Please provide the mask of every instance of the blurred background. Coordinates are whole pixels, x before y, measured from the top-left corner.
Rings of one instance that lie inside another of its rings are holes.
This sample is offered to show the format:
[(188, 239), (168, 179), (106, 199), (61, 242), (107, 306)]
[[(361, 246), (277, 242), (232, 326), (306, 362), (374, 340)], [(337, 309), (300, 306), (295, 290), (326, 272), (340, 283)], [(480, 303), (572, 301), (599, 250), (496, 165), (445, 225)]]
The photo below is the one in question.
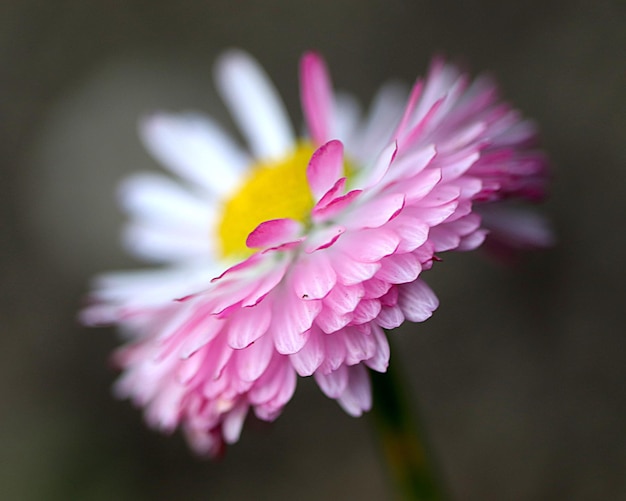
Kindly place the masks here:
[(403, 367), (454, 500), (626, 500), (625, 231), (626, 195), (626, 4), (622, 1), (480, 1), (336, 0), (332, 2), (227, 0), (3, 0), (0, 4), (0, 198), (2, 284), (0, 306), (0, 496), (6, 500), (337, 499), (386, 500), (390, 492), (369, 420), (350, 418), (306, 380), (301, 380), (295, 398), (275, 424), (248, 421), (241, 439), (220, 462), (200, 461), (191, 455), (180, 436), (164, 437), (145, 428), (140, 412), (110, 395), (115, 373), (108, 365), (108, 353), (119, 343), (112, 329), (88, 330), (77, 325), (76, 315), (93, 273), (137, 265), (121, 251), (118, 234), (123, 218), (115, 204), (114, 189), (128, 171), (159, 168), (141, 147), (135, 130), (139, 116), (156, 109), (204, 111), (233, 126), (214, 91), (210, 66), (223, 49), (234, 46), (252, 51), (272, 76), (298, 125), (297, 62), (304, 49), (317, 48), (327, 58), (336, 87), (353, 91), (365, 105), (381, 83), (394, 76), (409, 82), (424, 73), (433, 52), (444, 53), (476, 72), (489, 71), (500, 81), (505, 97), (538, 122), (555, 170), (553, 194), (543, 209), (553, 221), (559, 242), (555, 249), (527, 256), (512, 269), (492, 262), (479, 253), (450, 256), (427, 277), (442, 303), (432, 320), (394, 332), (394, 361)]

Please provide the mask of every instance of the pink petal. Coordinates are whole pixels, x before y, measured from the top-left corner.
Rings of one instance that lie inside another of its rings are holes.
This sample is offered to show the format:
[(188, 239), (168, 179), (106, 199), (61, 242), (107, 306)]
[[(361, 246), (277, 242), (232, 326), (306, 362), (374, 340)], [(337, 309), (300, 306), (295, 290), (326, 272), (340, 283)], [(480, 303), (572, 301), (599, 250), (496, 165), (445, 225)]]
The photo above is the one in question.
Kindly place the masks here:
[(235, 357), (238, 375), (244, 381), (250, 382), (255, 381), (264, 373), (268, 366), (274, 352), (272, 340), (268, 338), (261, 338), (256, 341), (244, 349), (236, 351)]
[(460, 197), (461, 191), (459, 187), (455, 186), (439, 184), (433, 188), (428, 195), (420, 200), (420, 207), (436, 207), (444, 205), (456, 200)]
[(180, 329), (181, 334), (184, 330), (184, 340), (180, 348), (179, 353), (182, 358), (187, 358), (209, 343), (215, 336), (219, 334), (224, 323), (224, 319), (220, 319), (213, 315), (208, 314), (204, 314), (200, 311), (194, 315), (194, 319)]
[[(232, 308), (256, 290), (256, 285), (253, 281), (247, 280), (231, 280), (228, 282), (222, 282), (221, 287), (216, 290), (210, 290), (203, 293), (213, 300), (208, 302), (212, 308), (212, 313), (221, 317), (227, 317)], [(212, 294), (214, 297), (209, 296)]]
[(376, 348), (376, 340), (369, 334), (367, 334), (356, 328), (346, 328), (341, 333), (346, 346), (346, 356), (345, 363), (348, 365), (354, 365), (372, 357)]
[(415, 322), (420, 322), (424, 321), (430, 317), (435, 309), (440, 305), (437, 297), (424, 281), (419, 279), (411, 283), (398, 286), (400, 294), (398, 304), (407, 320)]
[(393, 329), (397, 327), (402, 324), (405, 319), (400, 306), (384, 307), (379, 314), (376, 319), (377, 324), (386, 329)]
[(303, 254), (296, 262), (291, 273), (291, 280), (293, 284), (294, 291), (299, 298), (308, 300), (324, 298), (332, 289), (337, 282), (337, 276), (335, 271), (325, 252), (317, 252), (312, 254)]
[(348, 366), (342, 365), (335, 371), (328, 374), (323, 374), (318, 371), (315, 374), (315, 379), (320, 388), (325, 394), (331, 398), (339, 398), (345, 389), (348, 383)]
[(478, 122), (479, 123), (474, 123), (467, 127), (451, 135), (450, 138), (440, 143), (441, 150), (451, 151), (460, 149), (479, 140), (481, 135), (483, 135), (487, 129), (486, 123)]
[(422, 94), (424, 87), (424, 83), (422, 80), (418, 80), (413, 87), (410, 94), (408, 103), (402, 118), (399, 125), (397, 129), (393, 135), (393, 137), (398, 137), (404, 134), (406, 128), (408, 124), (409, 120), (419, 101), (422, 96)]
[(471, 177), (465, 176), (455, 180), (453, 184), (457, 186), (461, 189), (461, 198), (465, 198), (469, 199), (477, 195), (485, 186), (482, 180)]
[(356, 261), (367, 263), (373, 263), (378, 261), (384, 257), (393, 253), (397, 248), (399, 244), (399, 238), (394, 232), (383, 229), (368, 229), (362, 231), (344, 234), (340, 242), (342, 249)]
[(341, 329), (350, 323), (352, 319), (352, 315), (350, 312), (346, 313), (342, 313), (336, 312), (329, 308), (324, 307), (315, 319), (315, 325), (321, 329), (324, 333), (328, 334), (333, 333)]
[(366, 189), (377, 185), (384, 178), (396, 156), (398, 149), (396, 140), (382, 151), (376, 160), (374, 167), (366, 171), (366, 177), (363, 181), (362, 188)]
[(377, 347), (374, 351), (374, 355), (365, 362), (368, 367), (378, 372), (386, 372), (389, 363), (390, 349), (387, 337), (383, 329), (376, 325), (372, 324), (372, 331), (371, 335), (374, 339)]
[(212, 283), (223, 281), (226, 277), (230, 277), (238, 272), (254, 266), (258, 264), (264, 258), (263, 254), (255, 253), (246, 259), (237, 263), (226, 270), (220, 275), (216, 277), (211, 280)]
[(273, 399), (273, 403), (280, 410), (292, 397), (296, 387), (296, 373), (290, 366), (284, 366), (282, 378), (282, 383), (277, 394)]
[(315, 200), (320, 200), (327, 192), (333, 188), (335, 184), (343, 175), (343, 144), (336, 139), (324, 144), (315, 151), (308, 165), (306, 172), (308, 182)]
[(260, 404), (268, 402), (276, 396), (283, 382), (283, 377), (285, 373), (284, 366), (289, 365), (287, 357), (275, 356), (269, 367), (255, 383), (248, 393), (248, 397), (251, 403), (256, 406)]
[(386, 294), (393, 285), (388, 282), (377, 278), (372, 278), (364, 283), (363, 286), (366, 298), (370, 299), (374, 299), (379, 298)]
[(247, 237), (246, 244), (247, 248), (266, 248), (282, 244), (298, 237), (302, 229), (302, 224), (290, 218), (283, 218), (266, 221), (259, 224)]
[(397, 216), (404, 206), (405, 196), (401, 193), (391, 193), (393, 194), (381, 195), (376, 197), (366, 203), (362, 204), (359, 209), (350, 215), (346, 222), (347, 226), (353, 228), (378, 228)]
[(205, 365), (209, 369), (206, 377), (209, 379), (219, 379), (224, 369), (230, 360), (234, 352), (234, 351), (227, 343), (226, 336), (218, 336), (211, 345), (210, 356), (207, 356), (207, 361)]
[(384, 306), (394, 306), (397, 304), (399, 295), (398, 291), (398, 287), (391, 287), (385, 295), (380, 298), (381, 304)]
[(407, 134), (406, 136), (399, 138), (399, 143), (402, 148), (409, 147), (411, 142), (417, 142), (426, 129), (434, 120), (439, 110), (445, 102), (448, 96), (444, 96), (433, 103), (432, 105), (426, 113), (413, 127)]
[(442, 172), (438, 169), (428, 169), (421, 172), (407, 181), (405, 181), (406, 185), (405, 191), (407, 204), (412, 204), (423, 198), (432, 191), (442, 178)]
[(340, 336), (332, 335), (328, 335), (323, 337), (325, 344), (325, 357), (317, 372), (324, 374), (328, 374), (336, 370), (344, 363), (346, 352), (345, 344)]
[(428, 225), (414, 217), (408, 217), (406, 209), (400, 216), (396, 218), (390, 223), (389, 228), (393, 230), (400, 238), (400, 243), (396, 251), (397, 254), (410, 252), (421, 246), (427, 240), (430, 228)]
[(307, 341), (314, 318), (318, 315), (322, 307), (321, 301), (317, 300), (304, 301), (297, 297), (291, 290), (287, 289), (274, 304), (272, 327), (272, 331), (274, 334), (274, 340), (277, 351), (282, 354), (290, 354), (295, 353), (301, 349)]
[(429, 239), (434, 245), (436, 252), (442, 252), (457, 248), (460, 242), (460, 236), (450, 228), (447, 228), (445, 225), (431, 228)]
[(458, 201), (453, 201), (439, 206), (430, 208), (426, 207), (423, 207), (419, 214), (421, 222), (434, 227), (442, 223), (451, 217), (454, 217), (456, 209), (459, 205)]
[(473, 250), (477, 248), (482, 245), (486, 238), (489, 233), (487, 230), (478, 230), (468, 235), (463, 237), (457, 249), (461, 251), (466, 251)]
[(300, 64), (300, 81), (302, 106), (309, 132), (314, 142), (319, 145), (331, 139), (332, 121), (333, 123), (332, 110), (333, 99), (331, 82), (325, 65), (321, 57), (312, 51), (304, 55)]
[(178, 386), (170, 385), (167, 389), (158, 393), (147, 408), (145, 415), (147, 421), (149, 425), (166, 433), (170, 433), (174, 431), (181, 418), (180, 412), (181, 402), (183, 395), (184, 386)]
[(333, 262), (339, 281), (344, 285), (354, 285), (365, 281), (373, 277), (380, 267), (380, 263), (376, 262), (363, 262), (353, 259), (351, 256), (338, 254), (337, 258)]
[(205, 359), (202, 353), (195, 352), (195, 354), (189, 357), (182, 361), (178, 369), (178, 381), (182, 384), (188, 384), (199, 371)]
[(424, 170), (437, 157), (437, 152), (435, 145), (431, 144), (414, 151), (409, 152), (395, 158), (394, 162), (390, 169), (390, 178), (397, 180), (398, 179), (406, 180), (406, 178), (417, 174)]
[(255, 412), (259, 418), (267, 420), (273, 420), (277, 418), (285, 404), (291, 399), (295, 390), (297, 381), (296, 373), (288, 363), (283, 363), (276, 377), (278, 384), (276, 393), (272, 399), (256, 407)]
[(339, 193), (343, 193), (344, 191), (347, 180), (347, 178), (343, 177), (337, 180), (334, 184), (322, 197), (316, 204), (314, 208), (317, 209), (325, 208), (328, 204), (337, 198)]
[(362, 190), (353, 190), (344, 195), (334, 199), (324, 207), (315, 206), (312, 212), (312, 218), (314, 222), (319, 223), (326, 221), (335, 216), (345, 209), (361, 194)]
[(363, 299), (354, 311), (352, 320), (353, 324), (365, 324), (373, 320), (380, 314), (381, 310), (381, 302), (377, 299)]
[(343, 409), (349, 414), (355, 417), (360, 416), (363, 412), (371, 409), (372, 402), (371, 389), (369, 375), (363, 364), (347, 368), (350, 372), (349, 377), (349, 382), (343, 394), (338, 398), (338, 402)]
[(205, 380), (203, 385), (201, 389), (201, 393), (204, 398), (209, 399), (214, 399), (219, 397), (225, 390), (229, 383), (228, 378), (222, 377), (214, 377), (211, 373), (211, 376)]
[(415, 255), (409, 253), (404, 254), (395, 254), (383, 259), (381, 268), (376, 274), (376, 278), (389, 283), (397, 284), (410, 282), (416, 279), (421, 271), (421, 264)]
[(320, 332), (314, 329), (309, 337), (307, 342), (301, 350), (289, 356), (293, 366), (299, 375), (304, 377), (312, 375), (318, 368), (323, 361), (325, 356), (324, 341)]
[(474, 232), (480, 228), (481, 222), (481, 218), (479, 214), (473, 213), (467, 213), (469, 214), (458, 219), (453, 222), (445, 225), (454, 229), (459, 235), (464, 236), (468, 235)]
[(341, 284), (336, 284), (328, 295), (324, 299), (323, 303), (325, 308), (328, 308), (337, 313), (342, 314), (354, 311), (359, 302), (365, 295), (364, 286), (360, 283), (358, 283), (350, 286), (346, 286)]
[(324, 249), (332, 246), (346, 229), (344, 226), (336, 225), (330, 225), (320, 229), (316, 229), (316, 231), (307, 238), (304, 247), (305, 253), (312, 253), (318, 250)]
[(222, 432), (225, 442), (232, 444), (238, 441), (249, 407), (245, 401), (243, 401), (229, 412), (226, 415), (222, 424)]
[(228, 343), (234, 349), (242, 349), (254, 342), (267, 332), (271, 321), (271, 314), (270, 303), (266, 301), (253, 306), (240, 308), (237, 312), (230, 317), (228, 327)]
[(284, 259), (281, 261), (274, 261), (271, 268), (266, 273), (263, 277), (258, 278), (256, 281), (256, 285), (252, 291), (243, 299), (242, 304), (243, 307), (253, 306), (257, 304), (272, 290), (281, 282), (290, 263), (290, 259)]

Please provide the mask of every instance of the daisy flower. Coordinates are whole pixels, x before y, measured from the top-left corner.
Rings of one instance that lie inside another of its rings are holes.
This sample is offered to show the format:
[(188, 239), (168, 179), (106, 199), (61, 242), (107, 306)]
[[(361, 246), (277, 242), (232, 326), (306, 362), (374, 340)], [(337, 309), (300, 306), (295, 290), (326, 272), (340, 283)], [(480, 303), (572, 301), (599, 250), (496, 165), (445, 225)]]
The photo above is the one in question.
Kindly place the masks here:
[[(437, 298), (420, 277), (441, 251), (474, 249), (482, 243), (488, 231), (480, 219), (507, 198), (540, 198), (546, 185), (546, 160), (534, 148), (535, 129), (496, 97), (495, 86), (485, 78), (471, 82), (465, 74), (437, 59), (424, 83), (419, 80), (408, 97), (397, 85), (383, 87), (365, 120), (352, 97), (334, 94), (323, 59), (311, 52), (301, 60), (301, 97), (307, 132), (298, 138), (270, 81), (254, 60), (240, 51), (227, 52), (216, 68), (217, 87), (250, 146), (245, 152), (209, 118), (193, 114), (156, 114), (143, 121), (140, 132), (149, 151), (180, 180), (153, 173), (135, 175), (122, 185), (119, 198), (131, 217), (124, 239), (133, 254), (166, 265), (156, 270), (107, 274), (97, 279), (83, 318), (87, 324), (117, 324), (129, 340), (114, 356), (122, 372), (115, 391), (144, 407), (148, 424), (167, 432), (181, 427), (194, 451), (213, 456), (238, 439), (249, 409), (263, 420), (274, 420), (295, 391), (297, 376), (313, 376), (322, 391), (355, 417), (372, 406), (367, 368), (384, 373), (390, 357), (384, 329), (395, 328), (405, 320), (419, 322), (427, 319), (438, 306)], [(509, 230), (519, 238), (537, 239), (540, 232)], [(506, 226), (506, 214), (491, 218)]]

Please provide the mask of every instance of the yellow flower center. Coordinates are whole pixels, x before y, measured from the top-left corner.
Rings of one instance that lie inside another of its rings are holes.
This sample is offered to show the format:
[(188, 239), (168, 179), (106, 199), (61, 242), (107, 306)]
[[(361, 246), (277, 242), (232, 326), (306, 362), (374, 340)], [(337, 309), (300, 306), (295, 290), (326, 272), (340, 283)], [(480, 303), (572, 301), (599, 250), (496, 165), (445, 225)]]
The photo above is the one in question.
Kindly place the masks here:
[(245, 243), (248, 236), (260, 223), (268, 220), (282, 218), (291, 218), (298, 221), (306, 222), (314, 203), (306, 177), (306, 169), (314, 150), (313, 145), (307, 142), (299, 142), (289, 155), (277, 161), (260, 162), (252, 167), (248, 176), (231, 198), (224, 202), (222, 210), (222, 219), (218, 227), (218, 238), (222, 257), (245, 257), (252, 254), (253, 250), (247, 248)]

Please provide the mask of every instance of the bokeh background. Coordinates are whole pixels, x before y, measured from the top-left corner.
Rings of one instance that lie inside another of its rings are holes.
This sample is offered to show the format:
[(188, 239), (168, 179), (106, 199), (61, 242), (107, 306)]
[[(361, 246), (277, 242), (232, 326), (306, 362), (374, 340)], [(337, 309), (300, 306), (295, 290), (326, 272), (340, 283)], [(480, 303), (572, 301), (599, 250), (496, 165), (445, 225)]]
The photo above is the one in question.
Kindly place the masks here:
[(0, 291), (0, 498), (8, 500), (390, 499), (390, 492), (368, 419), (350, 419), (307, 380), (301, 380), (295, 398), (275, 424), (248, 421), (241, 440), (219, 463), (200, 461), (190, 454), (179, 436), (163, 437), (144, 428), (140, 412), (109, 394), (115, 376), (106, 359), (117, 342), (114, 330), (87, 330), (77, 325), (76, 316), (90, 276), (99, 271), (136, 265), (120, 249), (118, 231), (123, 220), (114, 203), (115, 184), (129, 171), (159, 168), (141, 148), (136, 133), (137, 118), (153, 109), (201, 110), (231, 123), (214, 92), (210, 66), (222, 49), (235, 46), (251, 50), (273, 77), (297, 124), (301, 122), (297, 91), (297, 61), (304, 49), (317, 48), (327, 57), (337, 88), (350, 89), (366, 104), (381, 83), (394, 76), (409, 82), (424, 71), (433, 52), (444, 53), (477, 72), (490, 71), (500, 81), (505, 96), (538, 122), (555, 167), (554, 193), (543, 209), (552, 218), (559, 242), (553, 250), (529, 255), (512, 268), (491, 262), (479, 253), (450, 256), (427, 277), (441, 299), (441, 308), (430, 321), (395, 332), (393, 360), (402, 365), (443, 474), (455, 500), (626, 500), (625, 228), (626, 200), (626, 4), (622, 1), (481, 1), (337, 0), (333, 1), (255, 0), (3, 0), (0, 4), (0, 194), (2, 287)]

